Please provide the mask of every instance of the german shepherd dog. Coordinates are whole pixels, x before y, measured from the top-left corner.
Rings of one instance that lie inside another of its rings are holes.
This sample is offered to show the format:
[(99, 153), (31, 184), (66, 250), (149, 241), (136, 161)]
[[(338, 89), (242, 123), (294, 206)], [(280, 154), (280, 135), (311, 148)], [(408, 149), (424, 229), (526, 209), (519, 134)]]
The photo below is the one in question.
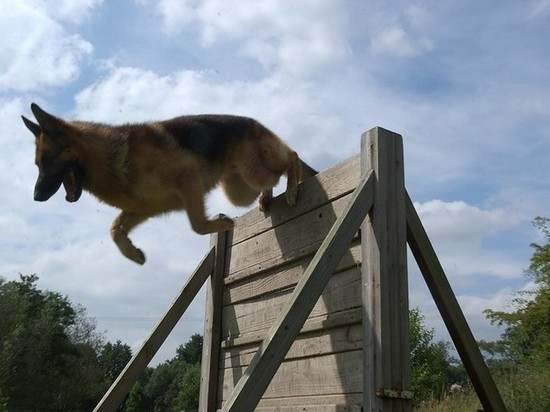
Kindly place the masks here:
[(296, 204), (299, 182), (317, 173), (306, 164), (278, 137), (260, 123), (250, 118), (227, 115), (189, 115), (162, 121), (114, 126), (90, 122), (65, 120), (49, 114), (33, 103), (31, 109), (38, 124), (22, 116), (25, 125), (35, 136), (36, 150), (35, 161), (39, 172), (34, 191), (35, 201), (47, 201), (63, 184), (68, 202), (77, 202), (84, 189), (102, 201), (122, 210), (111, 225), (110, 231), (112, 238), (124, 256), (139, 264), (145, 263), (145, 254), (134, 246), (128, 236), (130, 231), (150, 217), (173, 211), (186, 210), (193, 230), (200, 234), (224, 231), (233, 228), (233, 220), (223, 215), (214, 219), (208, 219), (205, 214), (205, 195), (220, 182), (231, 203), (240, 206), (249, 206), (259, 195), (260, 210), (267, 211), (272, 197), (272, 190), (283, 174), (287, 175), (286, 199), (289, 205)]

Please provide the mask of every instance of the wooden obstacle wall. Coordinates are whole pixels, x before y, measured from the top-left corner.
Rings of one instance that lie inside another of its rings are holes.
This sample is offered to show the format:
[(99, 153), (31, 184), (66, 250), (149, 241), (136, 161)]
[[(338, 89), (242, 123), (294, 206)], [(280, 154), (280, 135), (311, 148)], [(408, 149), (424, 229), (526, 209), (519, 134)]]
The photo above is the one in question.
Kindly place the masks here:
[[(360, 176), (360, 156), (355, 156), (303, 183), (300, 189), (300, 202), (294, 207), (287, 206), (284, 196), (276, 198), (269, 214), (254, 210), (236, 219), (234, 232), (227, 234), (223, 272), (219, 365), (215, 376), (207, 380), (216, 382), (216, 408), (221, 408), (256, 352), (260, 343), (288, 300), (291, 293), (330, 229), (349, 201), (351, 193), (356, 187)], [(307, 320), (261, 400), (256, 410), (359, 411), (362, 404), (363, 390), (362, 350), (361, 247), (358, 233)]]

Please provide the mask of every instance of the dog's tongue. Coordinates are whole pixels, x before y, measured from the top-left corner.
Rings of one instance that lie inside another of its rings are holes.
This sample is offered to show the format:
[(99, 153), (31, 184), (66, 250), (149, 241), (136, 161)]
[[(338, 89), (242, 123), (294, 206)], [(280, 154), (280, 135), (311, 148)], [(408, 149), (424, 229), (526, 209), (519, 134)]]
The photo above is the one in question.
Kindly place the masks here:
[(66, 200), (69, 202), (76, 202), (80, 197), (82, 193), (82, 188), (77, 179), (76, 173), (74, 168), (70, 168), (65, 174), (63, 180), (63, 184), (66, 191)]

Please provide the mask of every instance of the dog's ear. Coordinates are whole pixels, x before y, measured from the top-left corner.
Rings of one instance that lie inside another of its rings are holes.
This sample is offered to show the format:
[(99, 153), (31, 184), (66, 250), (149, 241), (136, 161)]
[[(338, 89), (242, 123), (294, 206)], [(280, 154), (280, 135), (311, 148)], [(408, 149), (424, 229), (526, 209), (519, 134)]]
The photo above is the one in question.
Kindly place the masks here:
[(56, 137), (61, 131), (63, 125), (61, 120), (54, 116), (41, 109), (37, 104), (33, 103), (31, 105), (31, 109), (37, 121), (40, 126), (41, 130), (51, 137)]
[(24, 123), (27, 128), (33, 133), (36, 138), (38, 138), (41, 132), (41, 127), (37, 124), (28, 119), (24, 116), (21, 116)]

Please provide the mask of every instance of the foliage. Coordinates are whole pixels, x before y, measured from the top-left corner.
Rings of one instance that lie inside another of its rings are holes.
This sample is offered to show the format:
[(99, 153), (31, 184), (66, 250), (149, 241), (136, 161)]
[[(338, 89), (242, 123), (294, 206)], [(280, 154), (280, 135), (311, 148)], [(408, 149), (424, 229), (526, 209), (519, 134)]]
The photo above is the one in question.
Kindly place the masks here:
[[(7, 282), (0, 276), (0, 361), (0, 410), (20, 411), (33, 410), (47, 411), (92, 410), (112, 381), (109, 373), (118, 367), (121, 361), (118, 356), (102, 357), (101, 354), (107, 353), (110, 347), (104, 348), (102, 336), (96, 332), (94, 320), (87, 317), (84, 308), (72, 304), (69, 299), (55, 292), (39, 290), (37, 286), (38, 277), (34, 275), (27, 276), (21, 275), (20, 280)], [(129, 353), (124, 353), (126, 359)]]
[(534, 225), (545, 236), (547, 244), (541, 245), (534, 243), (530, 245), (534, 249), (529, 268), (525, 272), (526, 276), (533, 280), (536, 286), (535, 290), (516, 293), (514, 304), (515, 310), (509, 312), (486, 310), (485, 313), (492, 323), (507, 327), (498, 342), (484, 346), (486, 350), (493, 358), (493, 362), (498, 361), (502, 364), (513, 365), (532, 365), (550, 367), (550, 219), (538, 217), (534, 221)]
[(115, 380), (125, 367), (132, 357), (131, 349), (128, 345), (124, 344), (119, 340), (114, 344), (109, 342), (102, 347), (99, 357), (99, 361), (104, 374), (105, 381), (114, 382)]
[(154, 412), (169, 411), (184, 411), (189, 412), (198, 410), (198, 405), (200, 378), (200, 363), (202, 351), (202, 337), (195, 333), (185, 345), (180, 345), (176, 352), (176, 357), (153, 368), (149, 368), (131, 390), (126, 403), (126, 412), (133, 412), (150, 411)]
[(533, 223), (545, 238), (546, 243), (542, 245), (535, 243), (530, 244), (534, 251), (525, 274), (536, 286), (533, 290), (516, 292), (513, 302), (513, 310), (509, 312), (502, 311), (486, 310), (485, 313), (492, 323), (505, 327), (504, 333), (497, 342), (480, 342), (480, 346), (494, 375), (497, 385), (509, 411), (550, 411), (550, 392), (547, 385), (550, 380), (550, 218), (536, 217)]
[(8, 412), (8, 399), (4, 397), (4, 396), (0, 387), (0, 412)]
[(202, 336), (198, 334), (195, 334), (191, 336), (189, 341), (184, 345), (180, 345), (176, 350), (176, 358), (190, 365), (200, 363), (202, 355), (202, 347), (203, 341)]
[(455, 361), (448, 354), (449, 344), (443, 341), (433, 342), (434, 331), (427, 328), (424, 323), (424, 319), (418, 308), (409, 311), (409, 323), (411, 351), (412, 386), (415, 397), (415, 404), (433, 397), (439, 397), (451, 384), (463, 379), (463, 375), (452, 365)]

